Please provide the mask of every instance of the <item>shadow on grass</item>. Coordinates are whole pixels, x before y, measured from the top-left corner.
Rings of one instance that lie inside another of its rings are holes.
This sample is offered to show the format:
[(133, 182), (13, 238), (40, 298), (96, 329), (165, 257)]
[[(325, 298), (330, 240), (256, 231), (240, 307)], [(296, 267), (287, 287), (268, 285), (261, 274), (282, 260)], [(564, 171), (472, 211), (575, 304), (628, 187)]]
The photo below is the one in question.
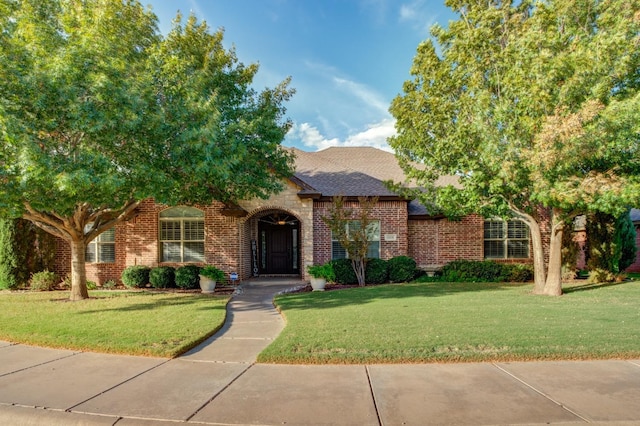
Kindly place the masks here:
[(283, 309), (324, 309), (370, 303), (378, 300), (412, 298), (422, 297), (427, 298), (451, 296), (462, 293), (494, 291), (502, 291), (532, 285), (528, 283), (454, 283), (431, 282), (427, 283), (388, 284), (321, 292), (293, 293), (276, 297), (276, 304)]
[(91, 314), (103, 312), (123, 312), (148, 311), (165, 307), (189, 307), (196, 306), (196, 310), (213, 310), (226, 309), (226, 303), (219, 303), (209, 306), (202, 306), (203, 299), (209, 298), (213, 301), (227, 300), (222, 296), (204, 296), (198, 295), (196, 296), (178, 296), (159, 299), (148, 299), (144, 302), (128, 304), (122, 301), (123, 306), (113, 307), (106, 307), (98, 309), (79, 312), (81, 314)]
[(627, 284), (629, 284), (629, 281), (620, 281), (622, 282), (598, 283), (590, 283), (579, 285), (575, 285), (567, 286), (563, 287), (563, 293), (567, 294), (585, 291), (595, 290), (599, 289)]

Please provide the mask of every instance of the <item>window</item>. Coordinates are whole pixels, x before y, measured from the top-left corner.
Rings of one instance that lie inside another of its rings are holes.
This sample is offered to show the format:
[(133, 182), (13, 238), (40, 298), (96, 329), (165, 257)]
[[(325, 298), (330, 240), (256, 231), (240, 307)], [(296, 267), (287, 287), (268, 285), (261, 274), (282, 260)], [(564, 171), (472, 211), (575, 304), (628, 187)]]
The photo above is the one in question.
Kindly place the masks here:
[(486, 220), (484, 223), (484, 257), (490, 259), (520, 259), (529, 257), (529, 230), (527, 225), (521, 220), (511, 220), (507, 221), (497, 220)]
[[(380, 258), (380, 221), (371, 221), (368, 227), (368, 237), (369, 241), (368, 258)], [(332, 232), (332, 259), (336, 259), (349, 258), (345, 249), (336, 238)], [(347, 235), (360, 229), (360, 221), (350, 221), (345, 225), (346, 229)]]
[[(85, 261), (91, 263), (115, 263), (115, 228), (110, 228), (92, 240), (87, 246), (85, 254)], [(86, 233), (91, 227), (90, 223), (85, 229)]]
[(204, 212), (198, 209), (190, 207), (175, 207), (160, 212), (160, 258), (162, 262), (174, 262), (178, 263), (193, 262), (204, 262)]

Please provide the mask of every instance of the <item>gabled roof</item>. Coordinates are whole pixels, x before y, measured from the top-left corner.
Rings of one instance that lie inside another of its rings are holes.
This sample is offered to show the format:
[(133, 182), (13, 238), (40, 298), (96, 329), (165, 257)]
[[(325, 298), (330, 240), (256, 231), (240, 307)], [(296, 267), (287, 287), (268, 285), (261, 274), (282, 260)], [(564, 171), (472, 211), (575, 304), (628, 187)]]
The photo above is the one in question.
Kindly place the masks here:
[[(385, 187), (384, 181), (391, 181), (401, 183), (406, 183), (407, 179), (394, 154), (371, 147), (332, 147), (321, 151), (313, 152), (307, 152), (292, 148), (296, 157), (294, 179), (302, 189), (298, 196), (315, 198), (330, 197), (341, 195), (346, 197), (369, 196), (377, 196), (383, 199), (405, 200)], [(408, 207), (409, 216), (425, 216), (429, 214), (425, 206), (416, 201), (411, 201)], [(458, 181), (455, 176), (441, 177), (436, 183), (437, 186), (457, 185)]]

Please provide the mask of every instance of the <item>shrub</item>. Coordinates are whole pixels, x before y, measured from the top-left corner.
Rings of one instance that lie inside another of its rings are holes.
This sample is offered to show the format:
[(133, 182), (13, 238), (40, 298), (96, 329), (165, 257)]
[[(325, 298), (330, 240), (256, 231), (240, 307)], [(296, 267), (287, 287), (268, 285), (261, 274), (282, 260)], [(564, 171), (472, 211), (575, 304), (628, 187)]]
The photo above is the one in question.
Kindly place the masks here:
[(98, 288), (97, 283), (93, 281), (87, 280), (86, 283), (87, 289), (90, 290), (95, 290)]
[(503, 272), (504, 280), (510, 282), (527, 282), (533, 280), (534, 275), (533, 272), (533, 266), (528, 264), (503, 264)]
[(320, 265), (311, 265), (307, 266), (307, 270), (309, 274), (315, 278), (324, 278), (328, 282), (335, 282), (335, 275), (332, 263), (328, 262)]
[(372, 258), (367, 261), (365, 273), (365, 279), (366, 283), (373, 284), (381, 284), (387, 282), (388, 274), (388, 268), (387, 261), (377, 258)]
[(195, 265), (186, 265), (181, 267), (180, 267), (175, 270), (175, 283), (177, 287), (184, 289), (195, 289), (199, 288), (199, 279), (200, 267)]
[(224, 272), (220, 269), (212, 265), (207, 265), (200, 269), (200, 275), (209, 278), (217, 283), (221, 283), (225, 281), (226, 277)]
[(353, 269), (351, 259), (336, 259), (331, 262), (335, 275), (335, 282), (342, 284), (357, 284), (358, 282), (355, 272)]
[(417, 266), (415, 261), (413, 258), (406, 256), (397, 256), (387, 261), (389, 278), (390, 282), (410, 282), (416, 275), (416, 270)]
[(123, 283), (126, 287), (143, 287), (147, 285), (149, 281), (150, 268), (145, 266), (138, 265), (134, 266), (131, 266), (124, 269), (121, 275), (121, 279)]
[(155, 288), (166, 288), (175, 287), (175, 268), (167, 266), (162, 267), (156, 267), (151, 269), (149, 275), (149, 283)]
[(117, 284), (115, 280), (109, 280), (102, 284), (102, 288), (105, 289), (109, 290), (114, 289), (117, 287)]
[(30, 282), (30, 286), (31, 290), (36, 291), (50, 291), (55, 289), (58, 283), (58, 280), (54, 272), (46, 271), (41, 271), (33, 274)]

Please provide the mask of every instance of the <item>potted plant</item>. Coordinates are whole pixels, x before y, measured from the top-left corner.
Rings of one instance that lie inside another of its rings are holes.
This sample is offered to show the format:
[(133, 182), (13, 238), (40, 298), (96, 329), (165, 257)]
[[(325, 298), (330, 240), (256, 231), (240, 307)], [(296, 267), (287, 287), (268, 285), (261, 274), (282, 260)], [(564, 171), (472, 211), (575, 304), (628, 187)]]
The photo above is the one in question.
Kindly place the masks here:
[(331, 263), (327, 263), (320, 265), (311, 265), (307, 266), (307, 270), (310, 276), (311, 276), (310, 281), (313, 291), (323, 291), (327, 281), (331, 282), (335, 280), (335, 275)]
[(216, 283), (225, 279), (225, 275), (223, 271), (212, 265), (209, 265), (202, 267), (199, 273), (200, 279), (200, 286), (203, 293), (213, 293), (215, 289)]

